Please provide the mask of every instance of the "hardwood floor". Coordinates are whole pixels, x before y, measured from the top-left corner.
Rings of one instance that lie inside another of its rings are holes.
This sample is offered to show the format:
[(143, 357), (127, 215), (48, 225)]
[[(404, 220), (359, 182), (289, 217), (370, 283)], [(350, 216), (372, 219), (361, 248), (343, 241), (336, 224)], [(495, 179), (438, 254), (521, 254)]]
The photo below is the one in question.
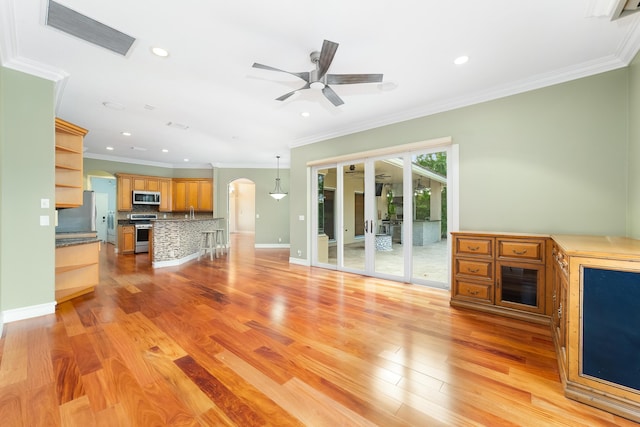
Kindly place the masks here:
[(232, 426), (419, 426), (462, 425), (591, 426), (636, 425), (629, 421), (564, 398), (548, 327), (449, 307), (449, 292), (342, 273), (288, 264), (288, 250), (254, 249), (252, 240), (235, 235), (228, 257), (190, 262), (179, 267), (151, 270), (147, 255), (116, 255), (109, 244), (101, 252), (101, 281), (95, 293), (58, 305), (56, 314), (7, 324), (0, 345), (0, 424), (4, 426), (156, 426), (173, 425)]

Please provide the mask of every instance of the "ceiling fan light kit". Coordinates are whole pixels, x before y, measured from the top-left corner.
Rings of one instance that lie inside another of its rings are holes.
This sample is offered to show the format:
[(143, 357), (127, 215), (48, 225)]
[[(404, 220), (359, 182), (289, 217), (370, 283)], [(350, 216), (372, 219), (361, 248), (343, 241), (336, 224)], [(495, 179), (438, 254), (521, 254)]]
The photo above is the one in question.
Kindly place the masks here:
[(315, 69), (308, 72), (292, 72), (257, 63), (253, 63), (253, 68), (256, 68), (287, 73), (296, 76), (307, 83), (298, 89), (287, 93), (275, 99), (283, 102), (297, 92), (302, 90), (309, 89), (321, 90), (324, 96), (335, 106), (339, 106), (345, 103), (329, 85), (351, 84), (374, 83), (381, 83), (383, 78), (383, 74), (327, 74), (332, 62), (339, 44), (325, 39), (322, 48), (320, 52), (315, 51), (310, 54), (311, 62), (315, 65)]

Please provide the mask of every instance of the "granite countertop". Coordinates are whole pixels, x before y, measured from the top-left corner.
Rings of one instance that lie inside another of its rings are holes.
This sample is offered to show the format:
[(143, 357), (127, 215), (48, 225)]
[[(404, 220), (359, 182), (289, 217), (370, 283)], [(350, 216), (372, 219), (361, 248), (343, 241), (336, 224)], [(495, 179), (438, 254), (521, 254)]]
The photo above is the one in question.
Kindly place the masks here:
[(153, 220), (150, 221), (154, 222), (186, 222), (207, 221), (218, 220), (222, 220), (225, 218), (217, 217), (215, 218), (197, 218), (193, 219), (181, 218), (160, 218)]
[(80, 245), (93, 243), (101, 241), (96, 237), (78, 237), (76, 238), (61, 238), (56, 239), (56, 248)]

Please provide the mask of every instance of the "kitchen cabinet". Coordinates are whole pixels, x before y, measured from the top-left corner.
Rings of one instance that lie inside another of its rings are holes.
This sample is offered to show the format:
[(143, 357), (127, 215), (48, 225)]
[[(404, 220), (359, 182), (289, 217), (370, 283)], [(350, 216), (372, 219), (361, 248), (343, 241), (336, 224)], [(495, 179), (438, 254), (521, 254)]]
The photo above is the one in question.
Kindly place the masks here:
[(158, 190), (161, 194), (160, 204), (159, 209), (160, 212), (172, 212), (172, 196), (171, 179), (165, 178), (158, 178)]
[(172, 179), (172, 193), (173, 211), (180, 212), (188, 212), (192, 206), (196, 212), (213, 212), (213, 181), (210, 179), (180, 179)]
[(135, 252), (135, 227), (132, 225), (124, 225), (118, 227), (118, 252), (122, 254), (129, 254)]
[(132, 202), (133, 180), (131, 176), (127, 175), (117, 174), (117, 211), (132, 211)]
[(547, 302), (548, 298), (545, 284), (547, 280), (546, 257), (548, 237), (508, 233), (452, 232), (453, 244), (452, 257), (451, 306), (471, 308), (548, 325), (551, 306)]
[(567, 397), (636, 421), (640, 423), (640, 373), (637, 354), (640, 347), (638, 306), (640, 306), (640, 240), (619, 237), (597, 236), (553, 235), (552, 255), (553, 259), (553, 301), (552, 332), (558, 358), (559, 370)]
[(93, 241), (88, 243), (57, 245), (55, 255), (55, 299), (58, 304), (81, 295), (93, 292), (99, 281), (99, 263), (100, 241)]
[(62, 208), (77, 207), (83, 205), (83, 138), (88, 132), (87, 130), (58, 118), (55, 121), (55, 204), (56, 208)]
[(133, 211), (132, 198), (132, 191), (155, 191), (161, 193), (161, 203), (158, 209), (161, 212), (170, 212), (172, 209), (171, 179), (169, 178), (147, 176), (126, 174), (117, 174), (117, 201), (118, 211)]

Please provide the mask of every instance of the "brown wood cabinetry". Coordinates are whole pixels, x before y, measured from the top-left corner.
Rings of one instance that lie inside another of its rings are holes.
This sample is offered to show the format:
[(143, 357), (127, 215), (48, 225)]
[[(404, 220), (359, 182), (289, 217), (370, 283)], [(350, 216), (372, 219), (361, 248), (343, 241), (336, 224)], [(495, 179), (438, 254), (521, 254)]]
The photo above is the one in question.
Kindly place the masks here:
[(117, 201), (118, 211), (130, 211), (133, 209), (132, 200), (132, 191), (156, 191), (161, 193), (160, 198), (161, 203), (158, 209), (161, 212), (170, 212), (172, 209), (171, 178), (165, 178), (139, 175), (123, 174), (117, 174)]
[(83, 205), (83, 138), (87, 134), (87, 130), (60, 119), (56, 117), (55, 122), (55, 204), (56, 208), (62, 208), (77, 207)]
[(559, 369), (567, 397), (640, 422), (640, 365), (638, 361), (640, 317), (637, 313), (640, 305), (640, 240), (626, 238), (597, 236), (554, 235), (552, 248), (553, 266), (553, 300), (552, 331), (558, 357)]
[(172, 179), (173, 211), (180, 212), (188, 212), (192, 206), (196, 212), (213, 212), (213, 181), (210, 179)]
[(118, 252), (124, 254), (135, 253), (135, 227), (132, 225), (126, 225), (124, 226), (118, 226)]
[(551, 307), (547, 307), (545, 253), (548, 237), (504, 233), (506, 234), (467, 232), (453, 233), (451, 305), (477, 309), (541, 323), (548, 323)]
[(100, 242), (96, 241), (90, 243), (57, 247), (55, 259), (55, 296), (57, 304), (87, 293), (93, 292), (99, 281), (99, 260)]

